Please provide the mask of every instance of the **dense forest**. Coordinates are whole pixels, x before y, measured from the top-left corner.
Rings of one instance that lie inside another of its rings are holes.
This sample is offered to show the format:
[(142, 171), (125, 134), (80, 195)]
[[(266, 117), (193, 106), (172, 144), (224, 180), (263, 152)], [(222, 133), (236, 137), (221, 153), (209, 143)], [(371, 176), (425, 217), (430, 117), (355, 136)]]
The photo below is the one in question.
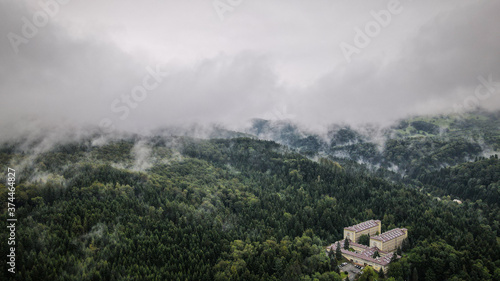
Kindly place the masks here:
[[(304, 155), (313, 156), (319, 154), (351, 166), (350, 161), (364, 164), (372, 172), (378, 172), (380, 176), (393, 179), (402, 180), (409, 183), (425, 173), (433, 172), (442, 168), (456, 165), (473, 160), (477, 157), (482, 157), (484, 153), (500, 151), (500, 112), (488, 112), (478, 111), (458, 116), (452, 115), (446, 115), (418, 117), (402, 120), (389, 127), (380, 127), (373, 125), (367, 125), (355, 127), (347, 125), (333, 125), (323, 134), (312, 132), (285, 120), (279, 121), (254, 120), (253, 126), (248, 132), (265, 139), (269, 139), (290, 147)], [(400, 176), (395, 178), (390, 172), (395, 172)]]
[[(500, 163), (497, 157), (473, 159), (465, 164), (461, 157), (477, 154), (475, 144), (451, 139), (441, 145), (427, 145), (431, 155), (427, 160), (420, 157), (416, 167), (432, 166), (435, 160), (446, 158), (453, 166), (418, 169), (410, 165), (413, 170), (399, 181), (386, 177), (390, 172), (370, 173), (355, 161), (340, 160), (332, 155), (312, 155), (323, 147), (319, 142), (306, 153), (294, 147), (254, 138), (202, 139), (187, 137), (149, 137), (131, 136), (95, 144), (91, 138), (55, 145), (50, 149), (36, 154), (27, 152), (16, 143), (1, 145), (2, 170), (7, 171), (7, 163), (19, 172), (16, 192), (17, 238), (17, 275), (7, 273), (7, 263), (1, 263), (1, 280), (73, 280), (342, 280), (347, 277), (336, 266), (343, 261), (325, 253), (325, 247), (342, 238), (343, 227), (371, 219), (381, 219), (383, 231), (397, 227), (406, 227), (410, 236), (402, 251), (402, 258), (392, 263), (385, 275), (366, 268), (358, 280), (500, 280), (499, 197)], [(399, 157), (410, 163), (419, 155), (404, 148), (414, 137), (388, 141), (389, 149), (376, 156), (388, 161)], [(360, 135), (345, 130), (329, 144), (334, 147), (370, 143)], [(435, 127), (420, 123), (407, 124), (431, 133), (437, 132)], [(7, 202), (6, 178), (0, 183), (0, 201)], [(2, 204), (1, 220), (7, 220), (7, 206)], [(0, 234), (0, 241), (6, 241), (9, 234), (4, 228)], [(0, 252), (4, 258), (7, 254), (7, 248), (2, 246)], [(302, 144), (315, 141), (310, 135)], [(425, 147), (428, 140), (420, 142)], [(453, 202), (458, 197), (462, 203)]]

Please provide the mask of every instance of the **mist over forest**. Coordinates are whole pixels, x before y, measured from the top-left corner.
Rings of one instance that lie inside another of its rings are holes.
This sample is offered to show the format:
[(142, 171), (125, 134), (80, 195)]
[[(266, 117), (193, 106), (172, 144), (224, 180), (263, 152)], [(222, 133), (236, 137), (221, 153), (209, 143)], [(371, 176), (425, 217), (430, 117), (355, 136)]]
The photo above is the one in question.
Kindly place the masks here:
[[(163, 1), (0, 0), (0, 225), (0, 280), (176, 280), (282, 280), (313, 281), (378, 280), (383, 281), (500, 280), (500, 38), (499, 1), (442, 1), (380, 0), (368, 1), (265, 1), (261, 0)], [(363, 222), (376, 222), (380, 231), (361, 235)], [(345, 228), (359, 229), (360, 239), (345, 234)], [(395, 242), (392, 250), (371, 241)], [(403, 240), (393, 235), (397, 232), (406, 235)]]
[[(146, 1), (137, 6), (131, 1), (109, 1), (108, 5), (76, 1), (55, 5), (53, 17), (36, 27), (32, 17), (47, 8), (39, 2), (6, 0), (0, 3), (2, 23), (0, 33), (5, 35), (0, 44), (1, 75), (0, 79), (2, 131), (9, 130), (1, 138), (46, 127), (96, 127), (137, 132), (165, 127), (198, 124), (220, 124), (235, 128), (243, 127), (253, 118), (276, 120), (288, 119), (312, 128), (322, 128), (336, 123), (358, 124), (371, 123), (387, 126), (400, 119), (415, 115), (460, 113), (481, 108), (498, 111), (500, 103), (498, 91), (500, 41), (496, 35), (499, 25), (495, 15), (499, 8), (497, 2), (458, 1), (436, 5), (430, 1), (398, 1), (400, 13), (391, 15), (391, 20), (368, 45), (350, 56), (349, 63), (340, 46), (342, 42), (353, 45), (357, 30), (374, 20), (371, 12), (387, 11), (388, 1), (372, 1), (368, 4), (319, 1), (313, 3), (276, 1), (263, 5), (258, 1), (241, 4), (222, 21), (211, 3), (183, 3)], [(280, 18), (276, 13), (283, 7), (287, 7)]]

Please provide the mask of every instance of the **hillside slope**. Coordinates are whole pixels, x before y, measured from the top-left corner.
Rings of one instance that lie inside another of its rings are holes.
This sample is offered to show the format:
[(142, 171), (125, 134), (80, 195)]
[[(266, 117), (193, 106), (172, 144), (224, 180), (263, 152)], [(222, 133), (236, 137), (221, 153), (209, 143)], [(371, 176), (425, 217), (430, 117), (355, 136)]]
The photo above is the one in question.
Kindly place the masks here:
[[(500, 248), (495, 230), (499, 222), (480, 219), (482, 211), (474, 204), (458, 204), (435, 200), (418, 190), (361, 173), (352, 172), (327, 159), (316, 162), (273, 142), (245, 138), (204, 140), (181, 137), (137, 137), (97, 144), (89, 140), (57, 146), (39, 155), (28, 155), (15, 145), (3, 148), (2, 155), (15, 165), (25, 159), (32, 159), (31, 164), (19, 168), (16, 203), (19, 226), (17, 230), (17, 280), (307, 280), (312, 277), (321, 280), (340, 280), (334, 269), (335, 263), (324, 254), (324, 246), (341, 238), (343, 227), (369, 219), (381, 219), (383, 230), (397, 227), (409, 228), (410, 240), (406, 257), (391, 266), (388, 277), (403, 278), (416, 274), (420, 280), (441, 280), (455, 278), (459, 280), (493, 280), (500, 276)], [(6, 201), (6, 190), (2, 185), (0, 199)], [(0, 232), (0, 240), (6, 241), (8, 233)], [(1, 264), (2, 275), (6, 273), (6, 264)], [(3, 208), (1, 219), (5, 221), (7, 214)], [(1, 255), (7, 255), (3, 246)]]

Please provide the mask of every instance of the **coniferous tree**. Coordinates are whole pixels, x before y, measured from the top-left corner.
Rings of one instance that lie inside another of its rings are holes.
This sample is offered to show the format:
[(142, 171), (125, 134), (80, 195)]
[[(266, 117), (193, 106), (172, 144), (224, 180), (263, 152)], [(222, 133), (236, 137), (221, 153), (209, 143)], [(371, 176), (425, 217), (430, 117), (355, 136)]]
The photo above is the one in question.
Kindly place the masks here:
[(337, 242), (336, 253), (336, 258), (338, 261), (342, 260), (342, 254), (341, 249), (340, 242)]
[(334, 272), (338, 274), (340, 274), (340, 270), (337, 264), (336, 263), (333, 269)]
[(369, 246), (370, 242), (370, 236), (367, 234), (363, 234), (365, 235), (361, 235), (359, 239), (359, 244), (360, 244), (364, 245)]
[(402, 242), (401, 247), (401, 251), (403, 252), (407, 252), (410, 248), (410, 243), (408, 238), (405, 238)]
[[(41, 158), (47, 164), (43, 171), (64, 176), (65, 184), (37, 182), (19, 184), (19, 213), (32, 214), (19, 231), (19, 243), (31, 250), (18, 257), (24, 280), (57, 280), (57, 276), (66, 276), (67, 280), (101, 279), (106, 280), (139, 279), (177, 280), (278, 280), (284, 277), (296, 281), (307, 275), (320, 280), (337, 270), (337, 250), (327, 258), (321, 241), (336, 241), (346, 223), (342, 217), (362, 215), (364, 208), (372, 208), (377, 218), (390, 206), (394, 217), (387, 219), (387, 225), (410, 227), (409, 244), (406, 239), (399, 250), (410, 254), (395, 262), (385, 276), (397, 280), (418, 280), (417, 268), (421, 279), (448, 280), (500, 280), (500, 270), (496, 261), (500, 260), (500, 248), (496, 242), (498, 205), (498, 159), (485, 159), (431, 173), (422, 168), (421, 176), (433, 180), (421, 187), (436, 197), (462, 191), (464, 204), (441, 204), (420, 191), (391, 183), (369, 175), (358, 176), (355, 171), (350, 174), (319, 165), (297, 154), (277, 154), (272, 151), (278, 146), (270, 142), (237, 139), (226, 140), (199, 141), (192, 145), (186, 139), (186, 151), (182, 152), (184, 161), (153, 165), (150, 170), (141, 173), (99, 162), (108, 159), (121, 159), (130, 154), (130, 148), (100, 149), (97, 163), (76, 163), (62, 169), (64, 162), (58, 154)], [(5, 186), (0, 182), (0, 198), (6, 198)], [(434, 184), (448, 188), (441, 194), (432, 194), (438, 191)], [(8, 280), (3, 276), (6, 266), (1, 264), (0, 280)], [(276, 192), (282, 193), (287, 200), (277, 201)], [(450, 235), (436, 236), (436, 228)], [(0, 240), (4, 240), (7, 232), (0, 232)], [(447, 187), (445, 178), (455, 182)], [(4, 155), (0, 147), (0, 163)], [(312, 188), (300, 188), (309, 183)], [(316, 220), (330, 223), (315, 224)], [(315, 232), (302, 232), (310, 228)], [(41, 244), (37, 237), (44, 237)], [(478, 221), (479, 215), (486, 219)]]
[(378, 271), (378, 276), (379, 274), (380, 279), (384, 279), (385, 278), (385, 274), (383, 268), (380, 268), (379, 273)]
[(415, 266), (412, 271), (412, 274), (411, 281), (418, 281), (418, 274), (417, 269)]

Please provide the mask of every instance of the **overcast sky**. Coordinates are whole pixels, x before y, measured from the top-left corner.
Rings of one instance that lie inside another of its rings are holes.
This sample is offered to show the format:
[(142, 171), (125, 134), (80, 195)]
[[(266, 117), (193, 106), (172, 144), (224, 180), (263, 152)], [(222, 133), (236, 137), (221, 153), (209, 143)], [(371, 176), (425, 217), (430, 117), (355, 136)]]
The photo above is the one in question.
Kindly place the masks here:
[[(451, 112), (456, 105), (477, 104), (488, 109), (500, 109), (500, 1), (454, 0), (433, 1), (387, 0), (354, 1), (340, 0), (193, 0), (188, 1), (160, 0), (109, 0), (105, 1), (59, 0), (24, 1), (20, 0), (0, 0), (0, 124), (1, 133), (48, 125), (101, 126), (132, 130), (193, 122), (241, 125), (252, 118), (289, 119), (311, 126), (341, 122), (353, 123), (374, 122), (384, 123), (412, 114)], [(483, 87), (479, 77), (492, 80), (488, 87)], [(48, 3), (45, 9), (38, 3)]]

